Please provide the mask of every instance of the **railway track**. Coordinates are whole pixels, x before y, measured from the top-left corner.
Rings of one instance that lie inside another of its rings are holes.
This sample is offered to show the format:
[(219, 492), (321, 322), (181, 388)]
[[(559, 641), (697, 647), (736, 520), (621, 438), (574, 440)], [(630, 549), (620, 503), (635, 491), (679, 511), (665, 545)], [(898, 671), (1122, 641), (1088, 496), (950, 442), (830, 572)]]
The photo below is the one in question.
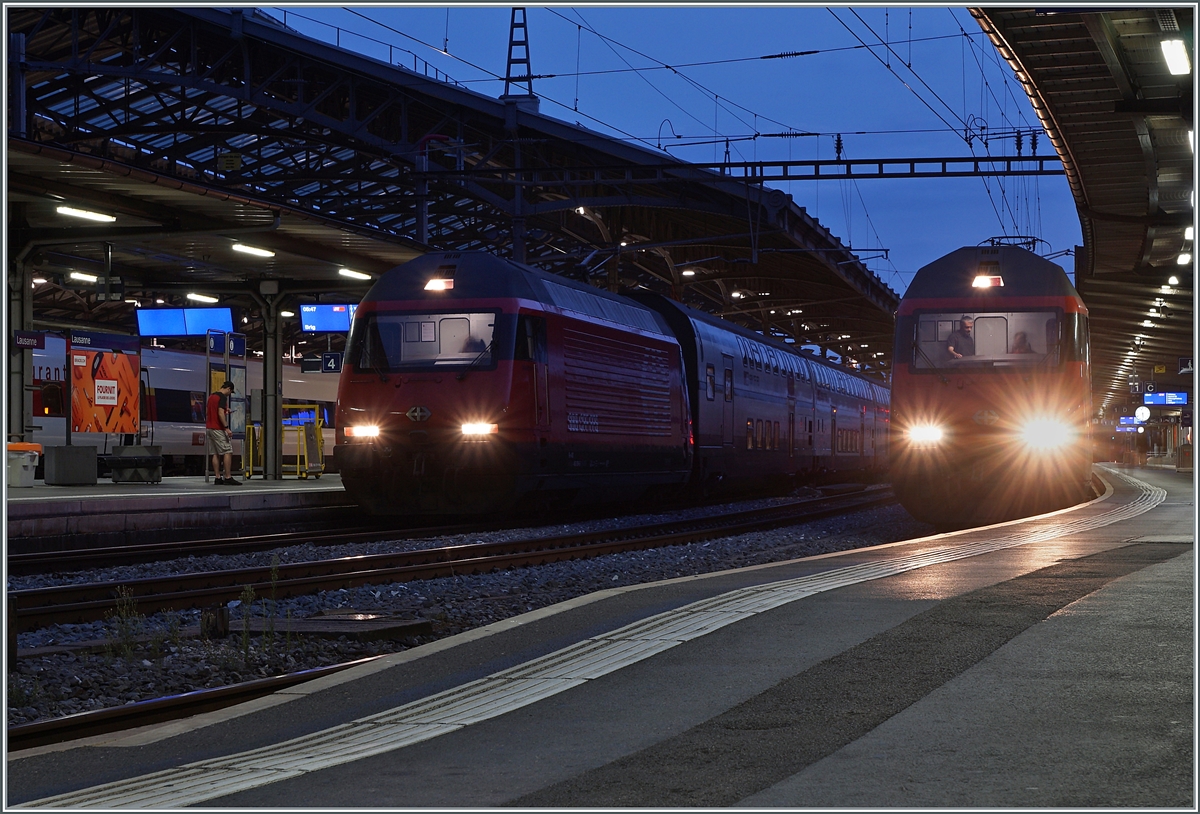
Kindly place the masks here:
[(376, 525), (329, 531), (309, 531), (281, 532), (211, 539), (203, 541), (176, 541), (82, 549), (15, 554), (8, 554), (7, 561), (10, 576), (86, 570), (121, 565), (148, 563), (189, 556), (226, 555), (246, 553), (299, 544), (322, 546), (395, 539), (399, 533), (409, 538), (430, 537), (493, 530), (504, 525), (453, 524), (449, 525), (404, 527)]
[(565, 536), (435, 548), (387, 554), (355, 556), (282, 565), (191, 573), (116, 582), (77, 584), (8, 592), (10, 626), (17, 631), (35, 630), (54, 624), (95, 621), (117, 612), (118, 601), (135, 601), (143, 612), (204, 608), (239, 598), (248, 585), (259, 596), (271, 596), (277, 599), (364, 585), (480, 573), (661, 546), (683, 544), (800, 523), (894, 501), (890, 487), (875, 487), (852, 493), (802, 500), (780, 506), (701, 518)]
[(186, 693), (7, 727), (7, 746), (11, 752), (88, 737), (122, 731), (138, 727), (182, 718), (235, 705), (293, 686), (372, 661), (381, 656), (373, 656), (349, 662), (310, 669), (221, 687), (196, 690)]

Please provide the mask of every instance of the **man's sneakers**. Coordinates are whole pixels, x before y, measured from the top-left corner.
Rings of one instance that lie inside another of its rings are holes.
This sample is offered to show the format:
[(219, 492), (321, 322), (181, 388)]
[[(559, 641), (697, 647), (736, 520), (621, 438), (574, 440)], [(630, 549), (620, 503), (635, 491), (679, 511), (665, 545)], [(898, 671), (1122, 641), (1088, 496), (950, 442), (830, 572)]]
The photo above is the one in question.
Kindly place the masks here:
[(225, 485), (238, 486), (242, 485), (242, 483), (232, 478), (223, 478), (217, 477), (214, 481), (214, 485)]

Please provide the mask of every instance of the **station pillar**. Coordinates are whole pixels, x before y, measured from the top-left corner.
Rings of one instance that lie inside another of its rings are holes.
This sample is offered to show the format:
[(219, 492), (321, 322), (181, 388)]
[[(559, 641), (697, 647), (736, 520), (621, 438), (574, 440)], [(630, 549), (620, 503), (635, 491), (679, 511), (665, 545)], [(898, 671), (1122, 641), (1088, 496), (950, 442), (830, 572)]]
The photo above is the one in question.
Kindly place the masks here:
[(25, 262), (10, 262), (7, 281), (9, 328), (6, 430), (6, 441), (24, 441), (32, 423), (32, 382), (31, 351), (17, 347), (11, 335), (11, 331), (31, 329), (32, 323), (32, 277)]
[(282, 319), (279, 314), (282, 298), (278, 293), (278, 281), (263, 281), (260, 291), (263, 308), (263, 471), (264, 480), (278, 480), (282, 478)]

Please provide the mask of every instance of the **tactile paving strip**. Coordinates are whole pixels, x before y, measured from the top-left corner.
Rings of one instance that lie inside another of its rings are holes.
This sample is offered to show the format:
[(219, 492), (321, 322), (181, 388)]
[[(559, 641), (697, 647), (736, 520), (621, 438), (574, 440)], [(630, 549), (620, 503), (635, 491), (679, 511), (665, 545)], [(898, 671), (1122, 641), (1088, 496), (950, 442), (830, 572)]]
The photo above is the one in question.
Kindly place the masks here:
[(285, 742), (254, 750), (26, 803), (13, 808), (179, 808), (412, 745), (521, 708), (620, 669), (738, 621), (818, 593), (1017, 546), (1046, 541), (1096, 529), (1140, 515), (1164, 501), (1167, 492), (1107, 467), (1106, 472), (1130, 484), (1139, 494), (1131, 501), (1091, 515), (1099, 500), (1088, 505), (1087, 516), (983, 540), (935, 548), (774, 583), (736, 590), (647, 618), (611, 632), (575, 644), (535, 660), (403, 706)]

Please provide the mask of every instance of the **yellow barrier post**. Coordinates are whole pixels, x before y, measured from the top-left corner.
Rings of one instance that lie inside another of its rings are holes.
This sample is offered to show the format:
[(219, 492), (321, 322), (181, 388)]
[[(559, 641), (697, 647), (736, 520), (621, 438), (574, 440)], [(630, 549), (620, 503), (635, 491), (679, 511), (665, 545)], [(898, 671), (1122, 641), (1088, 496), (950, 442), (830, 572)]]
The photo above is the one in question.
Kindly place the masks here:
[(323, 418), (320, 406), (316, 404), (283, 404), (284, 412), (290, 410), (299, 411), (312, 410), (314, 421), (290, 427), (285, 424), (282, 428), (282, 437), (286, 439), (288, 429), (296, 430), (296, 462), (294, 467), (284, 464), (283, 470), (285, 474), (295, 474), (301, 479), (306, 479), (311, 475), (318, 479), (324, 471), (323, 436), (321, 431), (323, 427)]

